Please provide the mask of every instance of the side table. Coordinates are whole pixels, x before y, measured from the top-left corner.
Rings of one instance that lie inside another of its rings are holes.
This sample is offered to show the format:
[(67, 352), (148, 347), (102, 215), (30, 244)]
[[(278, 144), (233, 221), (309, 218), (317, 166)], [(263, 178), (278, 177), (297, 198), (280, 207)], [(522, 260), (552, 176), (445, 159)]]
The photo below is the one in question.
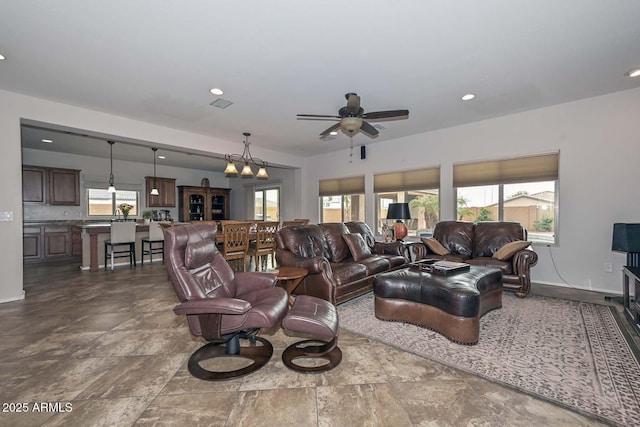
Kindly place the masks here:
[(308, 270), (296, 267), (280, 267), (277, 269), (265, 271), (267, 272), (276, 275), (278, 285), (284, 288), (289, 296), (289, 304), (292, 305), (294, 300), (291, 294), (308, 274)]
[[(625, 266), (623, 269), (623, 298), (624, 312), (625, 316), (631, 323), (635, 332), (640, 334), (640, 267), (635, 267)], [(632, 301), (630, 301), (630, 286), (632, 286), (634, 296)]]

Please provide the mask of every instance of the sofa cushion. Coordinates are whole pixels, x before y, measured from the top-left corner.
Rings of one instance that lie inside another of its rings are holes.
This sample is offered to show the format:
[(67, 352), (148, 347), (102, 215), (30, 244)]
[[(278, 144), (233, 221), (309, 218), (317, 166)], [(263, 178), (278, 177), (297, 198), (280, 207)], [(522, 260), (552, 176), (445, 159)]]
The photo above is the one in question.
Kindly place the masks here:
[(526, 248), (530, 246), (530, 242), (526, 241), (516, 240), (506, 244), (493, 254), (493, 258), (503, 261), (509, 259), (517, 252)]
[(361, 222), (348, 222), (344, 225), (349, 229), (350, 233), (357, 233), (361, 234), (368, 246), (373, 250), (375, 243), (375, 237), (372, 230), (367, 223)]
[(311, 258), (321, 256), (329, 258), (330, 253), (326, 243), (322, 229), (316, 225), (305, 225), (307, 226), (285, 227), (278, 231), (279, 236), (285, 247), (291, 252), (297, 256), (305, 258)]
[(504, 275), (513, 275), (513, 267), (511, 262), (497, 260), (496, 258), (490, 257), (479, 257), (463, 261), (469, 264), (477, 266), (483, 266), (487, 267), (500, 269)]
[(527, 241), (526, 231), (520, 223), (514, 222), (480, 222), (475, 226), (474, 237), (473, 257), (491, 257), (501, 248), (506, 244), (513, 241)]
[(472, 222), (455, 221), (442, 221), (437, 223), (432, 236), (443, 245), (449, 251), (451, 255), (459, 255), (463, 257), (471, 257), (473, 253), (473, 247), (474, 225)]
[(328, 247), (331, 254), (330, 260), (334, 262), (341, 262), (346, 259), (351, 257), (351, 254), (345, 241), (342, 237), (343, 234), (349, 233), (349, 231), (343, 223), (325, 223), (317, 225), (322, 229)]
[(348, 233), (342, 235), (348, 247), (352, 257), (355, 261), (359, 261), (371, 257), (372, 253), (361, 234), (352, 234)]
[(421, 238), (421, 241), (428, 247), (430, 251), (438, 255), (445, 255), (449, 254), (449, 250), (442, 246), (442, 244), (435, 239), (431, 237), (427, 238)]
[(333, 278), (337, 285), (343, 285), (367, 277), (367, 270), (365, 265), (349, 261), (350, 262), (335, 263), (331, 263), (332, 274)]
[(390, 267), (390, 261), (382, 256), (374, 255), (360, 261), (358, 263), (365, 266), (367, 272), (367, 276), (387, 271)]

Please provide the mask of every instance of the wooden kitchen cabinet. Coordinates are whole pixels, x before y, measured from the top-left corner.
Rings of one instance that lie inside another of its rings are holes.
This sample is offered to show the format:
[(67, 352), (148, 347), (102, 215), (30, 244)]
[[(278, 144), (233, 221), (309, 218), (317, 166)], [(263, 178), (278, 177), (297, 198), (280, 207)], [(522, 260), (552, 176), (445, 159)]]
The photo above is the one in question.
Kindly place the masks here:
[(178, 186), (179, 212), (179, 221), (186, 222), (205, 220), (209, 221), (214, 220), (225, 220), (229, 219), (230, 202), (230, 189), (205, 187), (185, 186)]
[(24, 203), (35, 203), (57, 205), (61, 205), (80, 206), (80, 171), (72, 169), (53, 168), (24, 165), (22, 183)]
[(46, 180), (47, 170), (46, 168), (30, 166), (23, 166), (22, 171), (23, 202), (36, 203), (46, 203)]
[(54, 221), (53, 222), (34, 224), (25, 224), (23, 228), (23, 262), (26, 264), (32, 264), (60, 260), (70, 260), (80, 258), (82, 254), (82, 242), (80, 229), (68, 223), (58, 223)]
[[(172, 178), (151, 177), (147, 176), (145, 180), (147, 207), (176, 207), (176, 179)], [(155, 179), (156, 187), (159, 191), (159, 195), (149, 195), (153, 187)]]
[(65, 205), (80, 206), (80, 183), (79, 170), (52, 168), (48, 172), (49, 184), (48, 203), (52, 205)]

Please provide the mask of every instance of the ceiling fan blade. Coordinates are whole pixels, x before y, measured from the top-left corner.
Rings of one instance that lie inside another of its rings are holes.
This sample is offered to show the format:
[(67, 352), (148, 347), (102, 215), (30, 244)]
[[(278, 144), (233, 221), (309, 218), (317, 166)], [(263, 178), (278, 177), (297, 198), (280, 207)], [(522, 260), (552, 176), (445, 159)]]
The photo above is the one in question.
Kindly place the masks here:
[(340, 127), (340, 122), (338, 122), (327, 129), (320, 134), (321, 137), (325, 137), (325, 136), (329, 135), (330, 132), (337, 131)]
[(363, 121), (360, 128), (360, 131), (364, 133), (370, 137), (374, 137), (378, 136), (379, 132), (377, 129), (367, 122)]
[(368, 112), (363, 114), (362, 118), (372, 121), (373, 120), (396, 120), (407, 119), (409, 115), (409, 110), (387, 110), (389, 111)]
[(331, 115), (324, 115), (306, 114), (297, 114), (297, 116), (300, 120), (301, 117), (302, 119), (307, 118), (335, 118), (339, 119), (340, 118), (339, 116)]
[(355, 115), (359, 113), (360, 105), (360, 98), (357, 94), (353, 93), (349, 93), (346, 95), (347, 101), (346, 111), (350, 114), (351, 114)]

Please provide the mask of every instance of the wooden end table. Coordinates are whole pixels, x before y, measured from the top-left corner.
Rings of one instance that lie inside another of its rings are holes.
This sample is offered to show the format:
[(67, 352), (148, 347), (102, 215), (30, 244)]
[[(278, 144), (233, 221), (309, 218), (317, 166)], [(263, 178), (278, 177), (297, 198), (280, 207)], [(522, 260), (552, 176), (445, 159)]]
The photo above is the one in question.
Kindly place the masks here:
[(270, 270), (266, 272), (276, 275), (278, 285), (284, 288), (289, 296), (289, 304), (292, 305), (294, 300), (291, 294), (308, 274), (308, 270), (297, 267), (279, 267), (278, 269)]

